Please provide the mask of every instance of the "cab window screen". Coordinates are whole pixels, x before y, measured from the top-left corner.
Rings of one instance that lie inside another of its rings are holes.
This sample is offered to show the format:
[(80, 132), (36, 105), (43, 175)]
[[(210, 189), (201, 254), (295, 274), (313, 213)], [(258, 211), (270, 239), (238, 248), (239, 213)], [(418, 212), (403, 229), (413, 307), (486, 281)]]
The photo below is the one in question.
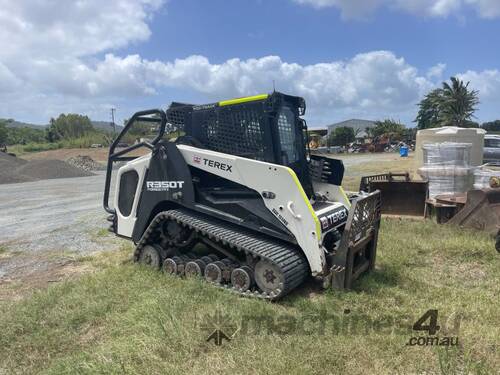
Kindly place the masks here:
[(292, 111), (289, 108), (285, 107), (280, 110), (278, 117), (278, 130), (280, 139), (282, 158), (285, 165), (296, 162), (298, 159), (298, 154), (296, 145), (297, 139), (296, 140), (295, 123), (295, 117)]

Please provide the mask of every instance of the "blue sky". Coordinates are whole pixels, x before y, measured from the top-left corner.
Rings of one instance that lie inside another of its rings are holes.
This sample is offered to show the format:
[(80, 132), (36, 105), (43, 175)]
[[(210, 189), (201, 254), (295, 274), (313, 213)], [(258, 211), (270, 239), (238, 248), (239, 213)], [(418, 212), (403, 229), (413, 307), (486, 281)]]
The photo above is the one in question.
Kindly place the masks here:
[(445, 61), (451, 70), (461, 71), (469, 69), (481, 70), (491, 67), (491, 62), (500, 60), (500, 49), (492, 48), (491, 43), (500, 32), (499, 20), (486, 20), (476, 17), (471, 9), (464, 13), (467, 21), (462, 21), (454, 16), (443, 18), (420, 17), (393, 10), (382, 8), (367, 18), (343, 20), (338, 9), (333, 7), (318, 9), (286, 0), (258, 1), (235, 1), (233, 6), (228, 6), (229, 2), (221, 0), (186, 0), (170, 2), (163, 13), (156, 17), (151, 24), (152, 38), (146, 43), (129, 48), (127, 52), (138, 53), (149, 59), (171, 60), (197, 54), (206, 56), (215, 64), (236, 57), (243, 59), (278, 54), (284, 61), (300, 63), (304, 65), (350, 58), (358, 53), (376, 50), (390, 50), (399, 56), (403, 56), (414, 65), (423, 69)]
[(319, 126), (349, 118), (379, 119), (388, 117), (398, 119), (410, 125), (416, 113), (416, 105), (424, 94), (452, 75), (458, 75), (480, 91), (479, 122), (500, 118), (500, 49), (496, 47), (500, 33), (500, 0), (242, 0), (229, 2), (220, 0), (122, 0), (70, 2), (25, 0), (16, 3), (0, 0), (1, 44), (8, 47), (0, 53), (0, 116), (43, 124), (63, 111), (85, 113), (95, 120), (108, 120), (110, 106), (116, 107), (119, 121), (140, 109), (166, 106), (172, 100), (201, 103), (270, 91), (274, 79), (278, 90), (305, 97), (308, 104), (307, 118), (310, 126)]

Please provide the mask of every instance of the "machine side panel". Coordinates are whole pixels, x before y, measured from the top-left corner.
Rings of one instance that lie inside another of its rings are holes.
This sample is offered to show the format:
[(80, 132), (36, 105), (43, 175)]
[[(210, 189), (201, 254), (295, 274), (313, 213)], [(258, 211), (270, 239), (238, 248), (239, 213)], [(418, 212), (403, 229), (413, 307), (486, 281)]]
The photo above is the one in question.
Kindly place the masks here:
[(132, 237), (135, 242), (138, 242), (151, 219), (156, 213), (153, 212), (158, 203), (167, 201), (187, 207), (192, 208), (195, 201), (195, 196), (191, 173), (182, 155), (178, 150), (174, 142), (160, 142), (155, 146), (142, 188), (142, 193), (137, 210), (137, 218)]
[(325, 269), (325, 259), (321, 245), (321, 231), (318, 220), (304, 191), (295, 174), (290, 168), (283, 166), (197, 148), (185, 145), (177, 145), (188, 165), (208, 172), (248, 187), (258, 192), (263, 196), (265, 205), (286, 227), (295, 237), (299, 245), (302, 249), (308, 261), (313, 275), (321, 274)]

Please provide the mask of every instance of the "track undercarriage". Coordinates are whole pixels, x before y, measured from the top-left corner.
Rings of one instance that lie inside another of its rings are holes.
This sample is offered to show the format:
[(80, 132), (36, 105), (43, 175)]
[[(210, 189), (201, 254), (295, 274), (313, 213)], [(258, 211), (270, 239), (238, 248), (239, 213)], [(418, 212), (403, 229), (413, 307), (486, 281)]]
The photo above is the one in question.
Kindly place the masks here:
[[(291, 244), (266, 237), (257, 238), (254, 233), (218, 220), (197, 214), (184, 209), (179, 209), (161, 212), (154, 218), (138, 244), (135, 254), (135, 260), (161, 269), (166, 273), (189, 277), (201, 277), (211, 283), (242, 295), (272, 300), (281, 298), (303, 282), (310, 273), (308, 264), (302, 252)], [(195, 246), (201, 242), (212, 251), (206, 252), (196, 251)]]

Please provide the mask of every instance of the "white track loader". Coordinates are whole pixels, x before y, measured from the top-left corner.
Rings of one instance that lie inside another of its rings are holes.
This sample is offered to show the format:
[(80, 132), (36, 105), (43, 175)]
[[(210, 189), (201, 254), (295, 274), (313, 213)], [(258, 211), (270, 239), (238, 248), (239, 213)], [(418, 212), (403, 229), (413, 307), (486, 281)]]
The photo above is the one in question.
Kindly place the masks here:
[[(344, 170), (342, 162), (325, 156), (310, 155), (307, 148), (307, 127), (301, 116), (305, 113), (305, 102), (302, 98), (275, 92), (268, 95), (261, 95), (202, 105), (172, 103), (167, 111), (153, 110), (138, 112), (130, 120), (110, 148), (103, 207), (110, 213), (111, 230), (121, 237), (130, 238), (136, 244), (135, 259), (165, 272), (190, 277), (197, 276), (239, 294), (274, 300), (284, 296), (310, 277), (335, 288), (350, 288), (354, 280), (374, 267), (380, 218), (380, 196), (379, 191), (349, 199), (341, 187)], [(118, 150), (132, 127), (139, 122), (157, 130), (153, 140), (142, 139), (134, 145)], [(117, 170), (114, 204), (109, 203), (113, 163), (127, 162)], [(139, 156), (132, 156), (139, 149), (147, 149)]]

